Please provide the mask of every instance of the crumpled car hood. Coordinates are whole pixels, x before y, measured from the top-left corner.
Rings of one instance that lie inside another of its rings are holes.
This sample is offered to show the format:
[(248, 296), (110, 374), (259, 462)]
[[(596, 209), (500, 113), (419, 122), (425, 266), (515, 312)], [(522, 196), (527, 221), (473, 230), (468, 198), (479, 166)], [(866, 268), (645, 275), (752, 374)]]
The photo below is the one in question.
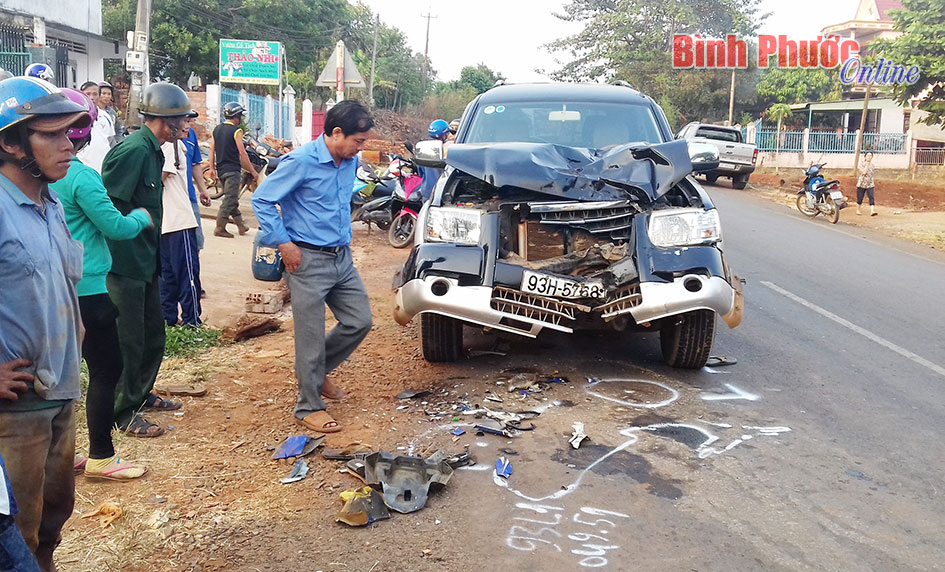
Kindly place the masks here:
[(574, 200), (632, 200), (645, 204), (656, 200), (692, 172), (687, 143), (681, 140), (660, 144), (648, 145), (636, 143), (619, 146), (604, 152), (586, 148), (575, 148), (552, 144), (520, 143), (455, 144), (449, 148), (446, 162), (453, 167), (497, 187), (515, 187)]

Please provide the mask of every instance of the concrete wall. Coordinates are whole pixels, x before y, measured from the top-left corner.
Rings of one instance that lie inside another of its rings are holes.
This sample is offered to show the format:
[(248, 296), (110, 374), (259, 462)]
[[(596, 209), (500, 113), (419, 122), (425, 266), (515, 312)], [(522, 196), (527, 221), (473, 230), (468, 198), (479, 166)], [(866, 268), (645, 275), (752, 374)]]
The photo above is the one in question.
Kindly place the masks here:
[[(854, 163), (855, 153), (833, 153), (827, 154), (815, 153), (759, 152), (757, 167), (777, 168), (793, 168), (806, 169), (810, 164), (825, 162), (829, 168), (852, 169)], [(910, 165), (910, 155), (906, 153), (899, 154), (874, 154), (873, 163), (876, 169), (908, 169)]]
[(102, 31), (102, 0), (1, 0), (0, 5), (3, 9), (28, 15), (41, 17), (48, 22), (52, 22), (100, 35)]

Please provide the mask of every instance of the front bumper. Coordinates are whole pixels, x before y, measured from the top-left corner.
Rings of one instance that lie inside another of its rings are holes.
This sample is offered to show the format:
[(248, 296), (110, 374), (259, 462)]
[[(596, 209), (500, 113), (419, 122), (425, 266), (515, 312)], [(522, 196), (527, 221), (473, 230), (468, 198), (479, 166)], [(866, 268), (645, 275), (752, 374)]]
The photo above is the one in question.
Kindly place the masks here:
[(398, 323), (405, 325), (417, 315), (428, 311), (482, 326), (533, 337), (545, 328), (570, 333), (587, 318), (607, 322), (628, 314), (637, 324), (646, 324), (659, 319), (699, 309), (711, 310), (719, 314), (731, 328), (741, 321), (741, 291), (736, 278), (734, 288), (725, 279), (715, 276), (708, 277), (692, 274), (664, 283), (648, 282), (636, 283), (620, 291), (618, 295), (595, 307), (564, 300), (530, 294), (503, 287), (462, 286), (457, 279), (441, 276), (429, 276), (408, 281), (396, 290), (394, 316)]

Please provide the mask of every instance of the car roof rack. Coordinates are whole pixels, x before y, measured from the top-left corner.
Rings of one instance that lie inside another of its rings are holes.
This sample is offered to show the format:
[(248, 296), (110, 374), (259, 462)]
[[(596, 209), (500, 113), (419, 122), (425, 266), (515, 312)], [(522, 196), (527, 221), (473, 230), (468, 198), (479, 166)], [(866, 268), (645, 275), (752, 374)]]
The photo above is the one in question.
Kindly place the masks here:
[(629, 82), (622, 80), (613, 80), (610, 82), (613, 86), (614, 85), (630, 88), (635, 90), (634, 86), (632, 86)]

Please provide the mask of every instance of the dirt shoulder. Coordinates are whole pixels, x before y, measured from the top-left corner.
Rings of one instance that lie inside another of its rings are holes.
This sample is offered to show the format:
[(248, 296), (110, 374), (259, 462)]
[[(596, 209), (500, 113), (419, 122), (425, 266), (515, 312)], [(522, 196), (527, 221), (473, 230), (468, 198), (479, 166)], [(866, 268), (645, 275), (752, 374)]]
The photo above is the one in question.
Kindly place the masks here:
[[(870, 229), (892, 237), (898, 238), (940, 250), (945, 250), (945, 187), (933, 184), (878, 179), (876, 183), (876, 199), (878, 216), (856, 215), (856, 190), (854, 178), (840, 176), (839, 181), (846, 200), (850, 206), (841, 212), (841, 223)], [(789, 174), (757, 173), (752, 176), (746, 191), (795, 209), (796, 192), (801, 188), (803, 178), (799, 175)], [(721, 178), (717, 186), (726, 186), (729, 182)], [(711, 190), (712, 185), (705, 185)]]

